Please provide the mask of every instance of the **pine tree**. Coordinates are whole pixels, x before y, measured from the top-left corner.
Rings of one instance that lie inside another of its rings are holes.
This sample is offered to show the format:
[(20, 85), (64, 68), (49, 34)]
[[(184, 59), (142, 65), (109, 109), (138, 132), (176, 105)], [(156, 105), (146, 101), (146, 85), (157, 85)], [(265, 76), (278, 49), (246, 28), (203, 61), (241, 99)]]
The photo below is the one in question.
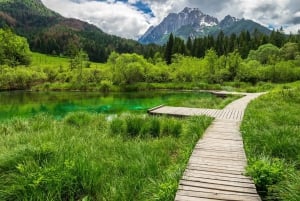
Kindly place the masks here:
[(171, 33), (168, 41), (166, 46), (165, 53), (165, 60), (168, 65), (170, 65), (172, 62), (172, 56), (173, 52), (174, 40), (173, 34)]
[(188, 55), (192, 55), (193, 44), (192, 41), (191, 37), (188, 37), (187, 44), (186, 42), (186, 47)]

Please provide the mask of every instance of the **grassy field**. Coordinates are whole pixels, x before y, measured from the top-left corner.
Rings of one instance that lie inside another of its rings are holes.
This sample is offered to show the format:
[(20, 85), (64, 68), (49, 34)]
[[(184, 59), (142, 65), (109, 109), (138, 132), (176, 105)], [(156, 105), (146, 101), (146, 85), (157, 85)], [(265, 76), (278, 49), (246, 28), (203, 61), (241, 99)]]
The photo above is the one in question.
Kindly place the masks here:
[(63, 119), (59, 121), (45, 115), (39, 115), (31, 118), (23, 119), (17, 118), (0, 123), (0, 200), (88, 200), (173, 200), (175, 195), (179, 179), (185, 168), (187, 161), (196, 142), (210, 123), (212, 119), (205, 117), (199, 117), (184, 119), (179, 119), (163, 117), (153, 117), (141, 115), (123, 115), (113, 118), (106, 116), (79, 112), (69, 114)]
[(241, 128), (244, 140), (246, 152), (249, 160), (248, 174), (253, 177), (258, 189), (264, 200), (277, 200), (296, 201), (300, 200), (300, 83), (293, 83), (295, 84), (282, 86), (266, 95), (251, 103), (248, 108)]

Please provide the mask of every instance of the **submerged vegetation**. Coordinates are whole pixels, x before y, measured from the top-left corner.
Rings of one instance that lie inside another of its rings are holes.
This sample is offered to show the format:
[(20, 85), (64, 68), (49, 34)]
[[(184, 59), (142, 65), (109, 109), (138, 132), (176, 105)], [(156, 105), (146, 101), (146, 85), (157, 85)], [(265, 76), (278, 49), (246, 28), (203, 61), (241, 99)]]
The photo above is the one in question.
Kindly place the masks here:
[(298, 82), (291, 85), (286, 85), (275, 90), (261, 97), (250, 104), (246, 112), (244, 120), (241, 129), (243, 136), (247, 155), (249, 163), (248, 174), (252, 176), (257, 186), (258, 190), (265, 200), (278, 200), (295, 201), (300, 200), (300, 134), (300, 83)]
[(40, 115), (35, 117), (24, 119), (15, 118), (0, 124), (0, 200), (165, 200), (173, 200), (177, 189), (179, 179), (184, 170), (189, 156), (196, 142), (210, 123), (212, 119), (205, 117), (197, 117), (185, 119), (179, 119), (163, 117), (155, 117), (139, 115), (122, 115), (112, 118), (105, 116), (80, 112), (78, 113), (71, 113), (61, 120), (56, 120), (46, 115)]

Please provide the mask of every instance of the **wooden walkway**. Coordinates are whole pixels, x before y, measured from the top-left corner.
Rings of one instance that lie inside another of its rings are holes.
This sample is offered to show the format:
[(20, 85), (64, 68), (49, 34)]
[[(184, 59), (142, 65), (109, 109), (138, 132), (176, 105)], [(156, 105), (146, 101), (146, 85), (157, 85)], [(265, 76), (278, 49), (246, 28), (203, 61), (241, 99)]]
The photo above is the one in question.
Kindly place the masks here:
[(245, 96), (233, 102), (222, 110), (208, 109), (202, 109), (178, 107), (159, 107), (149, 111), (152, 114), (160, 114), (180, 116), (207, 115), (216, 118), (204, 133), (203, 138), (199, 140), (189, 160), (189, 162), (183, 176), (180, 181), (177, 193), (174, 201), (200, 201), (223, 200), (246, 201), (257, 201), (261, 200), (257, 193), (255, 186), (251, 178), (245, 176), (245, 169), (247, 162), (243, 146), (243, 141), (239, 130), (241, 121), (243, 118), (244, 112), (249, 102), (262, 94), (257, 93), (255, 94), (250, 94), (244, 93)]

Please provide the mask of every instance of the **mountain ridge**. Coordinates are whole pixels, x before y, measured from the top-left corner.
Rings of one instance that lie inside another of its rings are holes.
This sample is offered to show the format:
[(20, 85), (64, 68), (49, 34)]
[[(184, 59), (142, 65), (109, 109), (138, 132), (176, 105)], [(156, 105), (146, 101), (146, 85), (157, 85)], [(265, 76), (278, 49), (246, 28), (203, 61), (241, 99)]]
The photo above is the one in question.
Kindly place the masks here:
[[(66, 18), (44, 6), (41, 0), (0, 0), (0, 28), (8, 27), (21, 36), (26, 37), (30, 45), (31, 50), (48, 54), (72, 56), (78, 51), (82, 49), (88, 53), (90, 60), (98, 62), (105, 62), (112, 51), (115, 51), (119, 53), (136, 53), (144, 55), (148, 53), (148, 48), (133, 40), (123, 38), (105, 33), (96, 26), (80, 20), (70, 18)], [(151, 48), (155, 48), (155, 46), (151, 46)]]
[(198, 8), (191, 8), (185, 7), (181, 12), (177, 13), (171, 13), (163, 19), (161, 23), (156, 26), (152, 26), (146, 31), (144, 35), (140, 37), (138, 41), (143, 44), (148, 44), (153, 43), (161, 45), (167, 42), (168, 35), (171, 33), (186, 40), (190, 37), (193, 38), (201, 37), (209, 35), (213, 35), (214, 36), (218, 35), (220, 31), (224, 31), (225, 35), (229, 35), (233, 33), (238, 34), (243, 31), (248, 31), (252, 33), (256, 29), (261, 32), (265, 34), (270, 34), (271, 30), (251, 20), (241, 19), (227, 15), (220, 22), (217, 18), (204, 13)]

